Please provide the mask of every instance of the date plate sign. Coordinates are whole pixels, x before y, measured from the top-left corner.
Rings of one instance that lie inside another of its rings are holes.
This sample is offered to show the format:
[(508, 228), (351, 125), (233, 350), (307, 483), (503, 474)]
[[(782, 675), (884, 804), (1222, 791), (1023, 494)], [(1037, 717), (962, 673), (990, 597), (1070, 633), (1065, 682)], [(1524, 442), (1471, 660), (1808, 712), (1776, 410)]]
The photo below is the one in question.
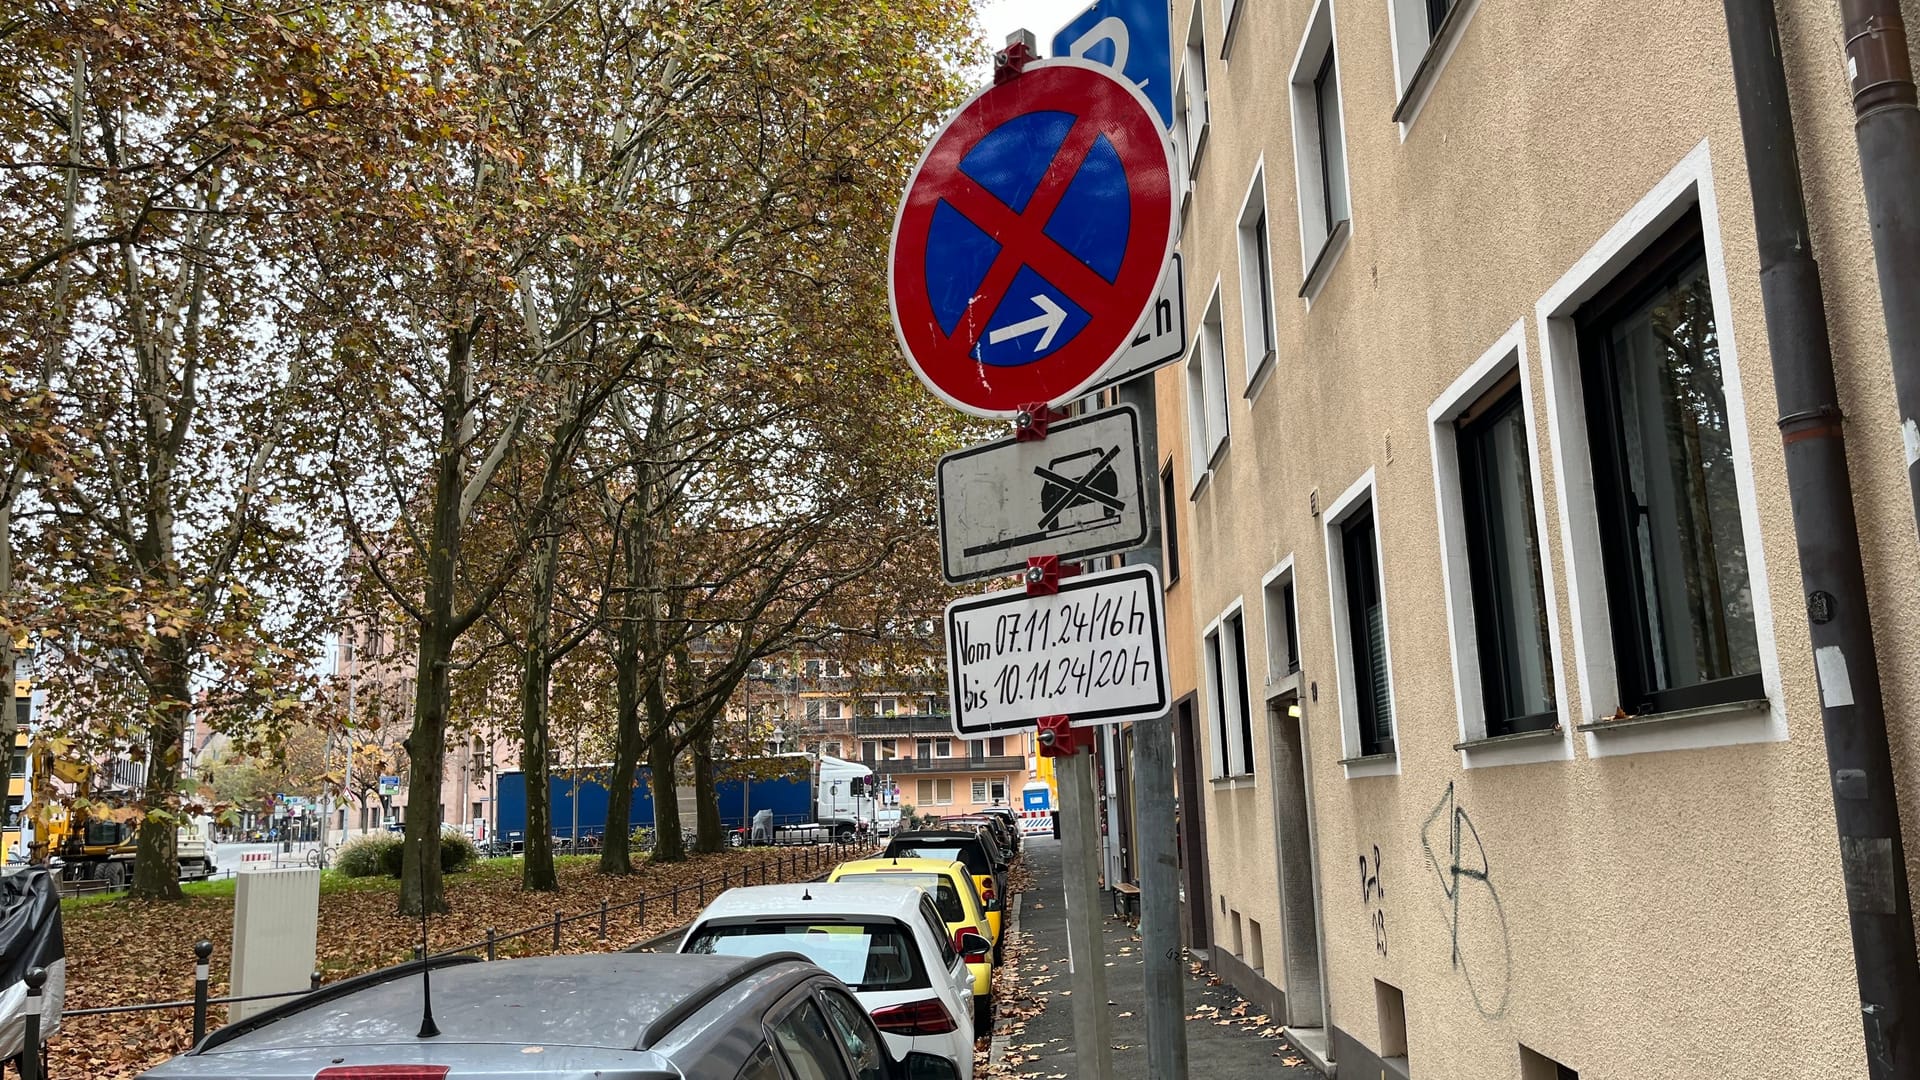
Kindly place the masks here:
[(1057, 594), (1029, 596), (1023, 587), (955, 600), (946, 609), (947, 652), (954, 729), (961, 738), (1034, 730), (1038, 717), (1065, 714), (1079, 727), (1156, 718), (1170, 707), (1161, 583), (1155, 568), (1143, 565), (1063, 579)]

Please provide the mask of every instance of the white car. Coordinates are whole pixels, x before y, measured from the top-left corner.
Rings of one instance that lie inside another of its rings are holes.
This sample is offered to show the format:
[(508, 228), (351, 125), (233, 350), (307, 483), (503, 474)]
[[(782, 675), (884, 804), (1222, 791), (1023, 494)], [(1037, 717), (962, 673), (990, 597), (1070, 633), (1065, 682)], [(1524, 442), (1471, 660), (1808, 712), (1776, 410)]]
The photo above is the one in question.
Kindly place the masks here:
[[(720, 894), (690, 926), (679, 952), (753, 957), (776, 952), (797, 952), (842, 980), (867, 1011), (896, 1059), (914, 1050), (952, 1061), (962, 1080), (972, 1080), (974, 1059), (973, 978), (930, 897), (920, 887), (900, 884), (813, 883), (734, 888)], [(977, 951), (989, 949), (983, 938)]]

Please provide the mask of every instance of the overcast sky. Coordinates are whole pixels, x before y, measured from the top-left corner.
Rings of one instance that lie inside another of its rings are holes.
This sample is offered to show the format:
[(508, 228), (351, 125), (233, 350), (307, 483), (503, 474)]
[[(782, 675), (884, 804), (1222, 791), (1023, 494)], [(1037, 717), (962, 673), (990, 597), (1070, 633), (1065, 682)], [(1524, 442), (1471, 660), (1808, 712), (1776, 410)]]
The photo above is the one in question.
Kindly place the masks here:
[[(1039, 51), (1043, 56), (1049, 55), (1051, 39), (1060, 27), (1091, 5), (1092, 0), (986, 0), (981, 6), (978, 21), (990, 46), (996, 49), (1004, 46), (1007, 34), (1022, 27), (1033, 31), (1038, 39)], [(990, 69), (981, 78), (990, 77)]]

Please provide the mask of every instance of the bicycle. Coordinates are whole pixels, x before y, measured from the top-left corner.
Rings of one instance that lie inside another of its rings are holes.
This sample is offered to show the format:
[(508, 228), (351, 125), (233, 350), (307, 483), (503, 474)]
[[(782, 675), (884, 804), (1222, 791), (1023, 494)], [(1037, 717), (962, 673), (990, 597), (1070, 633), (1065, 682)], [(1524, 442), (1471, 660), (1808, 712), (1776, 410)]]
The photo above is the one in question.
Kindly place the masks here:
[(336, 862), (341, 847), (340, 843), (322, 846), (317, 846), (312, 850), (306, 853), (304, 860), (306, 866), (310, 868), (327, 868)]

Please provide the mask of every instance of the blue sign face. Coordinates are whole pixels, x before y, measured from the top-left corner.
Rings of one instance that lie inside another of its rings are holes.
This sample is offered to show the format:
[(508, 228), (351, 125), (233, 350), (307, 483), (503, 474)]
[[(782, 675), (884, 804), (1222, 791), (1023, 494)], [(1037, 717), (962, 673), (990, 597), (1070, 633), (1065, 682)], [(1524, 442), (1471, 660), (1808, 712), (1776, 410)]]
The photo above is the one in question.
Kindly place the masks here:
[(1173, 120), (1171, 12), (1167, 0), (1099, 0), (1091, 8), (1067, 24), (1052, 40), (1053, 57), (1076, 57), (1117, 68), (1124, 77), (1138, 86), (1155, 108), (1163, 125), (1171, 129)]
[(1050, 792), (1046, 789), (1042, 788), (1023, 791), (1023, 809), (1030, 811), (1042, 811), (1051, 809), (1050, 804)]
[[(1025, 218), (1076, 126), (1077, 116), (1061, 110), (1021, 114), (988, 133), (959, 161), (960, 172), (1003, 205), (1038, 236), (1001, 229), (999, 239), (944, 199), (935, 208), (928, 234), (927, 282), (934, 313), (944, 333), (951, 335), (981, 297), (993, 267), (1006, 247), (1028, 256), (1037, 245), (1078, 263), (1112, 285), (1117, 279), (1127, 248), (1132, 207), (1127, 178), (1116, 150), (1104, 134), (1096, 136), (1062, 190), (1044, 193), (1052, 207), (1036, 212), (1037, 228)], [(994, 367), (1016, 367), (1044, 360), (1074, 340), (1092, 320), (1087, 310), (1057, 283), (1022, 263), (1010, 282), (998, 288), (999, 296), (972, 352), (973, 359)]]

